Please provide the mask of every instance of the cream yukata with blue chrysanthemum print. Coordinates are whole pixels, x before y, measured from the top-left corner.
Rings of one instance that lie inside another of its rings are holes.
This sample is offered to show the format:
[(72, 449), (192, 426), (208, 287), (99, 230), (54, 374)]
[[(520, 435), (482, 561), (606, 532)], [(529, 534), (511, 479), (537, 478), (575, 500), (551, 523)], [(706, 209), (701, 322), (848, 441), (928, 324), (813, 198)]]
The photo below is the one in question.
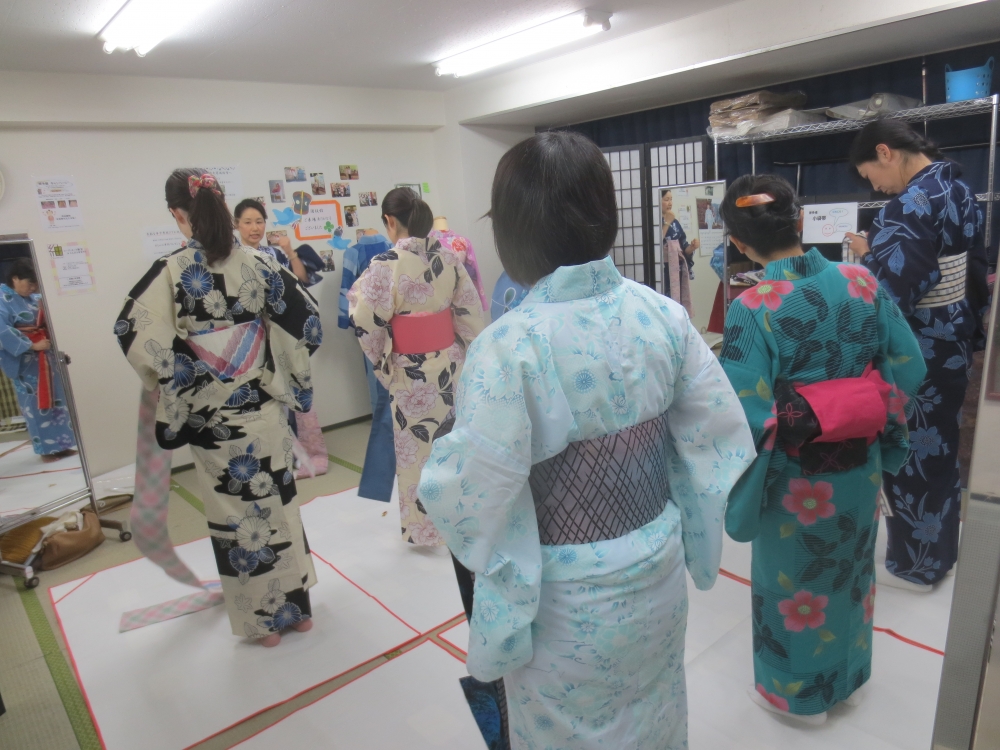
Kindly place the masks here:
[(274, 258), (240, 246), (222, 263), (210, 267), (199, 244), (193, 240), (187, 247), (157, 261), (130, 293), (114, 328), (120, 345), (148, 390), (160, 387), (155, 429), (158, 443), (169, 451), (189, 444), (200, 477), (206, 516), (233, 633), (259, 639), (311, 617), (308, 589), (315, 583), (315, 572), (301, 522), (293, 472), (292, 434), (282, 406), (307, 412), (313, 400), (309, 358), (322, 341), (322, 331), (314, 300)]

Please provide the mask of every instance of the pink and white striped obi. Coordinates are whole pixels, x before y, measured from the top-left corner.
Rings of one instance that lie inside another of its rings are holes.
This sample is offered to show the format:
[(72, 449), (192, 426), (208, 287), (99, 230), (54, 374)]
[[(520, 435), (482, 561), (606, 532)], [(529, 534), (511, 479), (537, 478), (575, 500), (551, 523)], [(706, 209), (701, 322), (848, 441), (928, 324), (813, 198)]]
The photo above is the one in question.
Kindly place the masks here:
[(224, 381), (236, 380), (250, 372), (263, 366), (265, 353), (265, 330), (263, 321), (258, 319), (247, 323), (201, 332), (193, 332), (188, 339), (188, 344), (197, 357), (205, 364), (213, 375)]

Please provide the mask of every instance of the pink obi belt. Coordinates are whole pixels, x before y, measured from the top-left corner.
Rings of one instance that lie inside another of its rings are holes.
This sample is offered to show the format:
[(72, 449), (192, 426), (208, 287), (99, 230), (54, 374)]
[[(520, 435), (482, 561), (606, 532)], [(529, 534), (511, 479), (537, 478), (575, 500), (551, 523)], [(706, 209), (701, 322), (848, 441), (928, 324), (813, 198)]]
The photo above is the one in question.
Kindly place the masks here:
[(394, 316), (391, 320), (394, 353), (408, 355), (429, 353), (447, 349), (455, 343), (455, 336), (452, 311), (450, 307), (438, 313), (422, 312)]
[(786, 380), (777, 381), (774, 388), (778, 436), (787, 454), (799, 459), (804, 476), (844, 471), (866, 464), (868, 447), (876, 441), (886, 426), (891, 386), (884, 381), (880, 373), (869, 364), (860, 377), (829, 380), (809, 385), (793, 384)]
[(194, 332), (189, 336), (187, 343), (196, 356), (203, 362), (214, 376), (224, 381), (235, 380), (250, 372), (263, 366), (265, 353), (265, 329), (262, 321), (258, 319), (242, 324), (201, 332)]

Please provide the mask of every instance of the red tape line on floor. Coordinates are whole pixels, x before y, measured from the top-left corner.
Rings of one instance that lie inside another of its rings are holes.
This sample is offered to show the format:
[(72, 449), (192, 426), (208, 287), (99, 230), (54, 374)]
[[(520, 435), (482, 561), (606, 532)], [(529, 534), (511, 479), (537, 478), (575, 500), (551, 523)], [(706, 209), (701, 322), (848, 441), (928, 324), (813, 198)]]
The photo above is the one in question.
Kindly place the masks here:
[[(873, 626), (874, 631), (886, 634), (902, 642), (912, 646), (920, 648), (943, 657), (945, 655), (943, 651), (903, 636), (897, 633), (891, 629)], [(724, 569), (720, 568), (719, 573), (723, 576), (747, 586), (751, 586), (751, 581), (728, 571)]]

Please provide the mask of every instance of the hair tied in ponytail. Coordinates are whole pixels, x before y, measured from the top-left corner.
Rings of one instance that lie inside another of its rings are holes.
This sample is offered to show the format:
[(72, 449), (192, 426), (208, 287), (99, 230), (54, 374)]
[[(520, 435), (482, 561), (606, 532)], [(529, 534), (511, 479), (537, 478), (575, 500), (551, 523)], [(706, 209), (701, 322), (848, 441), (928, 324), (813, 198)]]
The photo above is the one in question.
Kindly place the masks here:
[(222, 192), (215, 177), (209, 173), (205, 173), (200, 176), (193, 175), (189, 177), (188, 182), (190, 194), (192, 198), (197, 197), (198, 191), (202, 189), (208, 189), (217, 195), (222, 195)]

